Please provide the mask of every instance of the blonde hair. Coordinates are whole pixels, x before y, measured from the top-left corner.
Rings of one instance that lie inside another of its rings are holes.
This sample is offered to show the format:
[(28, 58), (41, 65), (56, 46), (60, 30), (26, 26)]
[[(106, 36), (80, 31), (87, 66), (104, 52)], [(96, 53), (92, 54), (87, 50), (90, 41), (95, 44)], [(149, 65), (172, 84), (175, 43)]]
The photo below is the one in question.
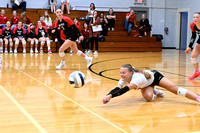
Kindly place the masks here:
[(124, 64), (120, 67), (127, 68), (129, 72), (134, 72), (132, 73), (137, 72), (143, 73), (146, 79), (150, 79), (151, 77), (151, 75), (149, 73), (139, 69), (137, 69), (133, 67), (131, 66), (133, 65), (128, 64)]
[(21, 14), (21, 19), (22, 23), (26, 24), (27, 18), (26, 17), (26, 13), (24, 12), (22, 13)]

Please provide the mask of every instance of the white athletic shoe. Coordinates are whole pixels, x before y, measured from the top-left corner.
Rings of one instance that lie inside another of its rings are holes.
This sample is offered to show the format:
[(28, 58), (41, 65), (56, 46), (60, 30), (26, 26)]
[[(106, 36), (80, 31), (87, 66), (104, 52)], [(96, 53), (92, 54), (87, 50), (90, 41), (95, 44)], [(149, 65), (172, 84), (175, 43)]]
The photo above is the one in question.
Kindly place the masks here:
[(158, 97), (164, 97), (165, 95), (165, 93), (160, 90), (158, 90), (154, 88), (154, 94)]
[(26, 50), (24, 48), (23, 50), (23, 54), (26, 54)]
[(61, 70), (62, 68), (66, 67), (65, 61), (64, 63), (62, 60), (58, 66), (56, 66), (56, 70), (57, 69)]
[(5, 54), (8, 54), (8, 52), (9, 51), (5, 50)]
[(93, 58), (92, 57), (88, 57), (86, 58), (85, 58), (87, 62), (87, 66), (89, 69), (90, 64), (91, 65)]
[(96, 51), (92, 54), (97, 55), (98, 55), (98, 52)]
[(15, 48), (14, 53), (15, 54), (17, 54), (17, 50)]
[(10, 53), (13, 53), (12, 49), (10, 49)]
[(33, 50), (31, 48), (30, 53), (33, 53)]
[(73, 52), (74, 51), (70, 50), (70, 54), (73, 54)]
[(38, 53), (38, 51), (39, 50), (35, 49), (35, 53)]

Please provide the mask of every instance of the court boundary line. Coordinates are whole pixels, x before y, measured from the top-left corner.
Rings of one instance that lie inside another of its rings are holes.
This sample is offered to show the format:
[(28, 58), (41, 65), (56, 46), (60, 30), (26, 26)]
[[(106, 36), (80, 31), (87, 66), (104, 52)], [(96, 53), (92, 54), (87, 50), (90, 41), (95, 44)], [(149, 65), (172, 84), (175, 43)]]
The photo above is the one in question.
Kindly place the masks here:
[(35, 118), (24, 108), (23, 107), (6, 89), (4, 89), (4, 87), (0, 85), (0, 88), (5, 95), (14, 103), (17, 107), (29, 120), (29, 122), (30, 120), (32, 124), (42, 133), (47, 133), (47, 131), (35, 120), (37, 119), (33, 119)]
[(82, 105), (70, 98), (64, 95), (58, 91), (49, 86), (37, 79), (33, 77), (21, 70), (13, 66), (12, 67), (25, 75), (33, 80), (34, 80), (39, 83), (43, 85), (56, 93), (62, 96), (68, 100), (72, 102), (82, 108), (82, 109), (87, 111), (100, 119), (114, 127), (121, 131), (125, 133), (129, 133), (128, 132), (114, 124), (106, 119), (97, 114), (89, 109)]

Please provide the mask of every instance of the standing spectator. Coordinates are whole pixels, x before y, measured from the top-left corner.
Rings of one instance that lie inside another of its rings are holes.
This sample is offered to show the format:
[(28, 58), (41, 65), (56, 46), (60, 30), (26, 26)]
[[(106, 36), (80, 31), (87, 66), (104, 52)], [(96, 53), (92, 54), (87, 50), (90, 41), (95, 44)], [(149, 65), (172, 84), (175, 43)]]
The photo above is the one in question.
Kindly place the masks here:
[(55, 0), (50, 0), (51, 13), (56, 13), (56, 11), (57, 1)]
[(83, 25), (83, 30), (82, 28), (81, 33), (84, 38), (85, 39), (81, 40), (81, 43), (84, 49), (86, 54), (88, 53), (89, 49), (89, 44), (90, 40), (89, 36), (90, 30), (89, 32), (88, 24), (85, 22)]
[(93, 18), (93, 17), (95, 9), (95, 5), (96, 4), (92, 3), (91, 2), (90, 7), (88, 10), (88, 13), (86, 17), (86, 20), (89, 25), (90, 20)]
[(149, 21), (146, 17), (145, 14), (142, 14), (142, 19), (141, 17), (140, 24), (139, 33), (141, 36), (145, 36), (146, 37), (147, 36), (147, 32), (151, 31), (151, 27), (149, 23)]
[(136, 24), (137, 19), (136, 18), (136, 14), (135, 16), (134, 11), (132, 8), (129, 13), (126, 14), (125, 26), (125, 30), (129, 32), (127, 33), (131, 33), (132, 29), (132, 26), (138, 27)]
[(73, 19), (74, 23), (79, 30), (81, 24), (76, 17)]
[(97, 55), (98, 55), (98, 40), (100, 35), (100, 31), (93, 32), (92, 26), (98, 26), (101, 22), (100, 17), (98, 17), (97, 12), (95, 9), (94, 14), (94, 15), (89, 24), (89, 25), (91, 29), (90, 28), (90, 33), (89, 37), (90, 35), (91, 45), (91, 51), (93, 51), (94, 43), (95, 41), (95, 52), (92, 54)]
[(6, 23), (8, 20), (7, 16), (5, 14), (5, 10), (3, 8), (1, 11), (0, 20), (0, 24), (1, 28), (2, 28), (6, 27)]
[(21, 17), (17, 16), (17, 13), (14, 9), (13, 13), (13, 17), (11, 19), (11, 25), (12, 31), (14, 29), (20, 20), (20, 18)]
[(28, 27), (27, 32), (27, 39), (28, 37), (27, 41), (30, 42), (31, 50), (30, 48), (30, 53), (33, 53), (33, 46), (35, 42), (35, 53), (38, 53), (37, 47), (38, 43), (38, 40), (35, 32), (36, 24), (33, 23)]
[(69, 4), (69, 0), (61, 0), (61, 8), (64, 13), (65, 6), (66, 8), (69, 16), (71, 14), (70, 11)]
[(109, 11), (106, 16), (108, 23), (108, 30), (110, 30), (114, 31), (114, 27), (116, 18), (116, 15), (114, 13), (112, 8), (110, 8)]
[(30, 18), (26, 15), (26, 12), (22, 12), (24, 13), (21, 13), (21, 21), (23, 24), (24, 29), (25, 27), (25, 33), (27, 33), (27, 27), (32, 23)]
[(23, 50), (23, 54), (27, 53), (26, 52), (26, 48), (25, 33), (25, 29), (21, 26), (23, 26), (21, 21), (19, 21), (17, 27), (15, 27), (13, 33), (14, 37), (13, 41), (15, 42), (15, 48), (14, 53), (17, 54), (17, 50), (20, 40), (22, 42)]
[(48, 54), (49, 54), (53, 53), (51, 51), (50, 45), (50, 41), (48, 37), (47, 36), (47, 31), (46, 27), (43, 27), (41, 21), (38, 21), (37, 23), (37, 27), (35, 33), (36, 31), (36, 35), (41, 45), (40, 46), (40, 53), (43, 53), (43, 47), (45, 43), (46, 40), (47, 43), (48, 50)]
[(102, 30), (100, 34), (102, 36), (107, 36), (108, 28), (107, 26), (108, 22), (106, 18), (107, 17), (105, 17), (103, 12), (100, 13), (100, 18), (101, 22)]
[(13, 3), (12, 8), (13, 10), (17, 10), (17, 8), (22, 8), (23, 12), (26, 12), (26, 1), (22, 0), (11, 0), (11, 3)]
[(7, 46), (8, 48), (8, 43), (10, 43), (10, 53), (14, 52), (12, 50), (13, 43), (12, 38), (13, 31), (12, 33), (11, 25), (10, 21), (7, 21), (6, 26), (7, 27), (4, 27), (2, 31), (3, 39), (5, 43), (5, 53), (7, 54), (8, 53)]

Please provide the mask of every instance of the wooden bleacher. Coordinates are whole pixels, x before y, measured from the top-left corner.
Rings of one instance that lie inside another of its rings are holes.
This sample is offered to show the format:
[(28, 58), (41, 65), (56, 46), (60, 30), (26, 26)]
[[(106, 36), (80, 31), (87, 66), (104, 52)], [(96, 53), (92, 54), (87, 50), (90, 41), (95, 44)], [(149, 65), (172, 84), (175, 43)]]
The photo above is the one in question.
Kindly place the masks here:
[[(134, 37), (135, 34), (138, 33), (138, 28), (134, 28), (133, 31), (129, 37), (127, 31), (124, 31), (124, 21), (126, 13), (124, 12), (115, 12), (117, 19), (115, 25), (115, 31), (108, 31), (108, 36), (105, 37), (105, 42), (99, 42), (99, 51), (105, 51), (103, 52), (110, 51), (108, 52), (121, 51), (162, 51), (162, 43), (160, 42), (156, 42), (156, 38), (154, 37)], [(46, 10), (47, 9), (27, 9), (27, 16), (29, 16), (33, 23), (36, 23), (39, 19), (39, 17), (43, 15)], [(71, 10), (71, 15), (64, 14), (72, 19), (75, 17), (79, 18), (81, 17), (85, 17), (87, 13), (87, 11), (79, 11)], [(4, 8), (9, 21), (11, 20), (12, 14), (12, 9), (10, 8)], [(59, 45), (52, 41), (51, 46), (52, 52), (56, 52), (56, 46), (59, 47)], [(50, 13), (50, 10), (48, 10), (53, 22), (56, 18), (56, 15)], [(27, 43), (27, 53), (30, 49), (30, 45), (31, 44)], [(18, 15), (19, 17), (22, 11), (23, 10), (18, 9)], [(22, 51), (22, 49), (21, 44), (18, 51)], [(47, 52), (47, 49), (45, 45), (44, 50), (44, 52)], [(83, 20), (79, 20), (82, 25), (84, 22)], [(79, 49), (81, 49), (82, 51), (82, 46), (78, 45)], [(83, 29), (81, 25), (80, 30)], [(106, 11), (105, 14), (107, 13)]]

